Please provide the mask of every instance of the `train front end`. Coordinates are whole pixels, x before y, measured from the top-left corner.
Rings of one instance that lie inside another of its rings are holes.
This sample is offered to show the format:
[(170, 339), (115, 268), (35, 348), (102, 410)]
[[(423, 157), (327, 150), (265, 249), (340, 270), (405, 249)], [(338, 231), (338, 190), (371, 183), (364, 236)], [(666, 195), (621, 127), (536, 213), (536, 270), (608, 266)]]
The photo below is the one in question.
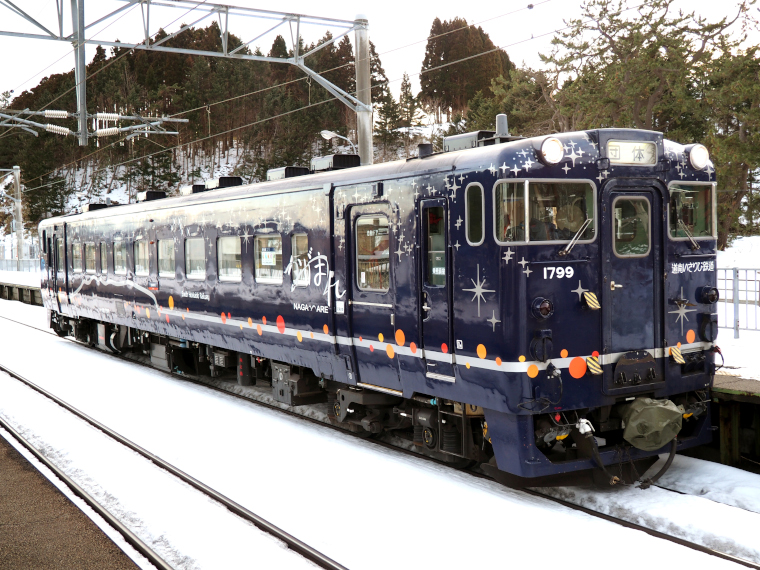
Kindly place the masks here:
[[(715, 369), (718, 291), (716, 287), (716, 183), (707, 149), (700, 145), (680, 145), (664, 139), (660, 133), (625, 129), (605, 129), (557, 136), (557, 162), (546, 161), (539, 181), (528, 180), (526, 215), (531, 236), (536, 225), (546, 232), (561, 232), (571, 214), (588, 223), (586, 228), (576, 219), (577, 233), (562, 248), (528, 236), (525, 261), (535, 277), (520, 297), (523, 324), (519, 328), (528, 363), (516, 415), (486, 414), (498, 469), (523, 477), (544, 477), (592, 469), (606, 481), (635, 478), (661, 455), (710, 442), (709, 393)], [(583, 179), (594, 179), (594, 207), (590, 205), (591, 191), (580, 201), (581, 193), (561, 184), (549, 184), (583, 164)]]

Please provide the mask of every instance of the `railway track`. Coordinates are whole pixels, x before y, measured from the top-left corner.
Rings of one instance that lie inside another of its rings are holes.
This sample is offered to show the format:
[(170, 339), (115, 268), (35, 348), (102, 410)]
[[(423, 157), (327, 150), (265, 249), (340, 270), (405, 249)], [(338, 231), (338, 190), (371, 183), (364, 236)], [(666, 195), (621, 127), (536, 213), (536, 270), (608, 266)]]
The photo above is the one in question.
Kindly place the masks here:
[[(252, 516), (249, 520), (264, 530), (283, 540), (293, 549), (324, 568), (345, 568), (309, 547), (231, 500), (217, 493), (189, 475), (175, 468), (153, 454), (126, 439), (119, 441), (161, 467), (171, 472), (202, 492), (210, 492), (212, 498), (221, 502), (233, 512), (245, 518)], [(684, 547), (747, 567), (760, 570), (760, 564), (681, 538), (617, 517), (578, 505), (533, 489), (518, 488), (521, 493), (546, 500), (572, 510), (582, 512), (588, 515), (634, 530), (638, 530), (656, 538), (677, 544)], [(110, 357), (146, 367), (177, 379), (181, 379), (230, 396), (271, 409), (275, 409), (311, 422), (343, 432), (347, 431), (326, 422), (243, 395), (185, 375), (181, 376), (154, 367), (146, 362), (116, 354), (100, 351)], [(1, 364), (0, 369), (62, 406), (82, 419), (111, 436), (122, 438), (110, 429)], [(370, 440), (371, 445), (407, 453), (417, 458), (451, 468), (455, 468), (443, 461), (411, 451), (386, 441)], [(55, 333), (1, 315), (0, 318), (59, 338)], [(472, 477), (493, 480), (478, 470), (467, 469), (467, 473)], [(292, 541), (277, 535), (280, 531)], [(306, 553), (316, 556), (316, 560), (311, 559)], [(67, 338), (71, 342), (81, 345), (78, 341)], [(661, 487), (665, 491), (678, 493)]]

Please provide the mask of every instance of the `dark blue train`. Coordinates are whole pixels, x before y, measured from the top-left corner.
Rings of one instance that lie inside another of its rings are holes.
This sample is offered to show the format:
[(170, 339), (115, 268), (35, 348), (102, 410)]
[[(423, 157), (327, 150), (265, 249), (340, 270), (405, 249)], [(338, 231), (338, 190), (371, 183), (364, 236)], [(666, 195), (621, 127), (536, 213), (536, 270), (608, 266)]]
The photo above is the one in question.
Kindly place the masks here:
[(496, 132), (482, 131), (446, 138), (443, 153), (421, 151), (421, 157), (359, 168), (355, 156), (337, 155), (313, 160), (311, 169), (289, 167), (269, 172), (273, 180), (248, 186), (222, 179), (222, 187), (168, 199), (150, 191), (142, 203), (118, 206), (91, 205), (88, 212), (45, 220), (38, 228), (43, 245), (43, 296), (54, 331), (116, 351), (144, 351), (158, 366), (185, 373), (237, 376), (240, 384), (271, 384), (274, 398), (293, 406), (328, 401), (332, 422), (365, 434), (394, 430), (426, 453), (458, 462), (477, 461), (493, 473), (534, 479), (603, 467), (610, 476), (621, 463), (650, 459), (660, 452), (687, 448), (710, 441), (708, 393), (714, 375), (716, 278), (716, 192), (714, 170), (703, 145), (682, 146), (648, 130), (602, 129), (529, 139), (509, 136), (500, 115)]

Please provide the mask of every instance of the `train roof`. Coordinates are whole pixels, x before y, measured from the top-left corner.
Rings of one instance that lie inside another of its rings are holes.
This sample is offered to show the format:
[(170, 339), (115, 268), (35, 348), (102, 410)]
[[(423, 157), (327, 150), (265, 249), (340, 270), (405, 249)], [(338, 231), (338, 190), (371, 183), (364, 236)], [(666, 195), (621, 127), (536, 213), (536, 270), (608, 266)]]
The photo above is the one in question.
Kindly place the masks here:
[[(503, 154), (512, 154), (523, 149), (533, 150), (546, 136), (510, 140), (504, 143), (462, 150), (435, 153), (423, 158), (412, 158), (370, 165), (318, 173), (272, 181), (266, 181), (214, 190), (185, 196), (171, 197), (132, 204), (121, 205), (75, 214), (67, 214), (43, 220), (39, 227), (62, 223), (67, 223), (142, 213), (185, 206), (239, 199), (252, 196), (319, 189), (329, 184), (336, 186), (367, 183), (415, 175), (420, 176), (439, 172), (487, 168)], [(601, 133), (618, 137), (630, 138), (635, 133), (637, 137), (646, 136), (648, 140), (662, 140), (662, 132), (635, 129), (597, 129), (593, 130), (551, 134), (561, 140), (592, 136), (598, 141)]]

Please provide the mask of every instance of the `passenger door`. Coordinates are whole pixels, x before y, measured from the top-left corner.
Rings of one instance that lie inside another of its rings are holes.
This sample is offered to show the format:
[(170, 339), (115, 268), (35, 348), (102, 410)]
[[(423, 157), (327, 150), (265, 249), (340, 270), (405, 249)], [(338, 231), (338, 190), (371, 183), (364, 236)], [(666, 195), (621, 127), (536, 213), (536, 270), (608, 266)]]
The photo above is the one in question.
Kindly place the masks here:
[(422, 341), (426, 376), (436, 380), (451, 382), (455, 381), (453, 358), (452, 335), (450, 319), (451, 305), (449, 259), (448, 216), (446, 199), (431, 199), (420, 201), (420, 243), (422, 252), (419, 258), (419, 268), (421, 289), (420, 302)]
[(351, 206), (349, 217), (350, 223), (351, 251), (348, 272), (351, 276), (348, 299), (352, 342), (357, 368), (359, 382), (401, 391), (397, 358), (395, 354), (395, 293), (392, 275), (392, 250), (390, 226), (390, 209), (387, 203)]
[(602, 302), (604, 330), (604, 352), (614, 362), (629, 362), (605, 370), (605, 393), (613, 393), (663, 380), (662, 358), (655, 358), (656, 348), (662, 346), (661, 313), (661, 276), (657, 269), (661, 264), (662, 208), (660, 194), (652, 189), (633, 188), (623, 190), (614, 187), (604, 193), (603, 223), (604, 229), (603, 247), (604, 251)]

